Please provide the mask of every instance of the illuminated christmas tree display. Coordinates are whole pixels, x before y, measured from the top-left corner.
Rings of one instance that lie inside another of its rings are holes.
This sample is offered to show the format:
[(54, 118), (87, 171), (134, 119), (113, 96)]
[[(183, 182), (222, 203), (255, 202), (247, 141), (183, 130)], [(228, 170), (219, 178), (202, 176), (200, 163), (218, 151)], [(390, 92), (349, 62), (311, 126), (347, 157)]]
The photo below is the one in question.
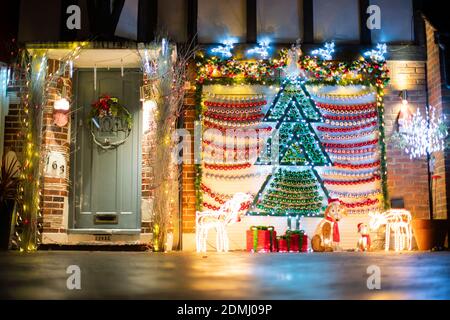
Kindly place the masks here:
[(272, 165), (275, 173), (269, 176), (256, 197), (256, 214), (264, 215), (291, 216), (314, 216), (320, 214), (328, 196), (320, 177), (314, 167), (330, 165), (331, 161), (322, 147), (320, 141), (313, 128), (312, 123), (323, 121), (321, 115), (310, 98), (302, 84), (296, 81), (287, 81), (281, 88), (264, 118), (263, 122), (276, 123), (272, 136), (268, 139), (266, 147), (256, 163), (260, 165)]

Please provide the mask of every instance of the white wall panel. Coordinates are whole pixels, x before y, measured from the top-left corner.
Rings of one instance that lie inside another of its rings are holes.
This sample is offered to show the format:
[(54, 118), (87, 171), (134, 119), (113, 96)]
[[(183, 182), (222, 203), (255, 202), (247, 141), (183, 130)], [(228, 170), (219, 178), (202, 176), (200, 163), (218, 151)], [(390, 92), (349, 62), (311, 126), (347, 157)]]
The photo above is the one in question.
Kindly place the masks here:
[(198, 38), (200, 43), (218, 43), (229, 37), (233, 37), (239, 42), (245, 42), (246, 34), (246, 0), (199, 0), (198, 3), (198, 22), (197, 20)]
[(277, 0), (276, 3), (272, 0), (257, 0), (257, 25), (258, 39), (262, 39), (266, 37), (274, 42), (289, 43), (294, 43), (296, 39), (301, 37), (303, 31), (301, 27), (303, 19), (303, 0)]
[(359, 43), (360, 37), (359, 6), (359, 0), (341, 0), (337, 1), (327, 0), (313, 0), (314, 28), (314, 41), (320, 43), (333, 40), (338, 43), (340, 42), (351, 43)]
[(59, 40), (60, 34), (60, 16), (61, 4), (59, 0), (51, 0), (45, 1), (45, 6), (41, 1), (29, 0), (22, 0), (21, 2), (18, 38), (20, 42), (53, 41)]
[(372, 41), (375, 43), (379, 42), (388, 43), (394, 43), (411, 42), (415, 39), (413, 36), (414, 32), (412, 0), (371, 0), (370, 3), (379, 6), (381, 11), (381, 29), (376, 29), (372, 30)]
[(176, 42), (185, 42), (187, 38), (187, 1), (183, 0), (158, 0), (158, 25), (162, 30), (167, 32), (170, 39)]

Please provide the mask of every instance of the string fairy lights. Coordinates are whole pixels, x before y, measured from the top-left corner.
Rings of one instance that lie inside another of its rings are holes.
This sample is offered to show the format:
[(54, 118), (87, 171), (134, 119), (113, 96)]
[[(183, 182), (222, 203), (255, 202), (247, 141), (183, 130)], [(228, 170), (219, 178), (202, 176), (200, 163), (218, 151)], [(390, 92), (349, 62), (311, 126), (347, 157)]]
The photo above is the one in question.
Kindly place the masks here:
[(332, 60), (332, 54), (334, 53), (335, 49), (335, 44), (334, 42), (324, 43), (324, 48), (317, 49), (312, 51), (312, 55), (316, 56), (320, 56), (323, 60)]
[(28, 252), (36, 250), (41, 243), (42, 215), (40, 205), (42, 194), (41, 182), (42, 172), (44, 167), (41, 147), (42, 135), (43, 111), (49, 100), (51, 93), (51, 88), (57, 80), (67, 72), (72, 76), (73, 68), (73, 61), (78, 58), (82, 49), (88, 43), (84, 42), (74, 44), (69, 53), (61, 59), (57, 70), (49, 74), (47, 50), (33, 50), (31, 54), (27, 49), (22, 52), (20, 64), (18, 65), (19, 71), (25, 78), (25, 90), (21, 97), (21, 108), (20, 119), (22, 126), (18, 138), (18, 143), (24, 143), (25, 148), (20, 155), (22, 166), (20, 177), (21, 183), (19, 190), (20, 206), (18, 206), (15, 233), (15, 240), (21, 252)]
[(389, 251), (390, 245), (391, 233), (394, 233), (394, 250), (397, 251), (406, 250), (410, 251), (412, 248), (412, 244), (413, 234), (411, 224), (412, 217), (410, 211), (403, 209), (391, 209), (384, 212), (375, 212), (373, 211), (369, 213), (370, 220), (369, 225), (372, 230), (378, 230), (383, 224), (385, 227), (385, 251)]
[(419, 109), (412, 116), (410, 120), (403, 121), (401, 125), (401, 130), (393, 134), (392, 139), (398, 143), (397, 145), (405, 151), (409, 155), (411, 159), (424, 157), (428, 154), (444, 150), (445, 146), (445, 140), (448, 135), (448, 130), (445, 121), (445, 115), (439, 117), (436, 112), (435, 108), (430, 106), (426, 111), (425, 117), (422, 116)]
[(217, 234), (216, 241), (216, 248), (218, 252), (225, 251), (223, 252), (228, 252), (229, 248), (229, 241), (226, 229), (227, 225), (237, 222), (242, 211), (247, 209), (253, 199), (251, 195), (244, 193), (236, 193), (231, 199), (226, 202), (220, 207), (209, 205), (205, 203), (205, 207), (213, 211), (196, 211), (196, 244), (197, 252), (206, 252), (207, 248), (206, 243), (207, 243), (208, 231), (211, 229), (215, 229)]
[(260, 41), (257, 46), (251, 49), (247, 50), (247, 54), (250, 55), (257, 55), (262, 59), (267, 59), (269, 55), (270, 41), (266, 39), (265, 39), (261, 41)]
[[(239, 84), (279, 85), (280, 89), (270, 105), (263, 121), (273, 127), (272, 133), (285, 131), (284, 139), (277, 142), (268, 139), (265, 144), (264, 159), (258, 159), (257, 164), (270, 165), (271, 146), (280, 149), (284, 158), (280, 165), (303, 165), (310, 168), (314, 173), (314, 164), (318, 159), (311, 160), (316, 145), (313, 141), (299, 141), (302, 136), (314, 139), (313, 135), (307, 134), (308, 119), (315, 118), (321, 125), (313, 129), (323, 132), (318, 136), (332, 140), (327, 142), (317, 141), (317, 147), (334, 160), (351, 166), (328, 171), (327, 177), (332, 178), (334, 174), (344, 179), (327, 179), (328, 185), (337, 185), (336, 189), (331, 188), (330, 192), (343, 193), (339, 186), (357, 185), (361, 191), (344, 193), (353, 200), (349, 212), (354, 213), (366, 213), (370, 210), (388, 206), (385, 134), (384, 129), (384, 89), (389, 80), (389, 72), (385, 60), (379, 57), (384, 53), (384, 47), (377, 47), (379, 56), (372, 55), (365, 59), (353, 61), (333, 61), (334, 43), (326, 43), (323, 49), (313, 52), (312, 56), (298, 54), (296, 64), (290, 63), (293, 69), (298, 68), (301, 72), (295, 74), (302, 74), (301, 78), (276, 78), (285, 74), (286, 65), (289, 61), (288, 50), (281, 50), (278, 58), (263, 60), (236, 60), (231, 56), (227, 59), (220, 59), (216, 57), (206, 57), (201, 54), (197, 56), (197, 116), (206, 126), (222, 129), (225, 123), (211, 123), (205, 120), (205, 108), (202, 93), (202, 85), (215, 84), (227, 86)], [(317, 90), (302, 96), (302, 91), (297, 87), (310, 86), (319, 88), (326, 85), (343, 86), (360, 86), (356, 93), (335, 95)], [(240, 113), (221, 113), (220, 108), (212, 109), (207, 110), (229, 117), (239, 117)], [(196, 173), (196, 189), (200, 189), (202, 170), (200, 164)], [(269, 214), (290, 215), (294, 212), (276, 212), (275, 207), (264, 211)], [(278, 123), (282, 116), (284, 122), (301, 122), (295, 131), (291, 125)], [(256, 201), (248, 214), (261, 214)], [(299, 215), (314, 216), (314, 212), (302, 211), (296, 208)], [(270, 191), (270, 175), (264, 183)], [(320, 177), (316, 176), (316, 184), (321, 187)], [(195, 202), (201, 205), (204, 201)], [(271, 196), (270, 201), (277, 197)], [(305, 151), (305, 146), (311, 149)], [(196, 194), (201, 197), (201, 191)], [(361, 100), (370, 102), (356, 102)], [(329, 170), (334, 167), (330, 164)], [(257, 198), (261, 197), (261, 191)]]
[(211, 49), (211, 51), (213, 54), (217, 54), (225, 58), (230, 58), (232, 55), (231, 51), (234, 47), (234, 45), (236, 42), (236, 40), (232, 39), (227, 39), (222, 42), (222, 45), (220, 45)]
[(377, 50), (371, 50), (364, 53), (364, 56), (366, 56), (370, 58), (372, 60), (376, 62), (381, 62), (385, 61), (385, 55), (387, 52), (387, 48), (386, 44), (382, 43), (384, 44), (377, 44), (376, 49)]
[(154, 209), (153, 214), (153, 234), (152, 247), (154, 251), (164, 251), (168, 234), (171, 227), (173, 214), (177, 209), (178, 184), (179, 180), (179, 172), (176, 168), (176, 160), (174, 156), (173, 148), (176, 144), (176, 139), (173, 139), (175, 131), (177, 118), (183, 111), (187, 78), (187, 69), (189, 61), (194, 57), (194, 48), (186, 47), (178, 51), (175, 45), (168, 42), (165, 38), (158, 36), (151, 45), (139, 43), (137, 53), (141, 59), (141, 64), (144, 75), (144, 85), (141, 89), (144, 95), (140, 98), (152, 111), (152, 120), (155, 130), (151, 130), (151, 139), (154, 143), (152, 150), (154, 162), (152, 169), (155, 173), (154, 178), (154, 183), (152, 188)]

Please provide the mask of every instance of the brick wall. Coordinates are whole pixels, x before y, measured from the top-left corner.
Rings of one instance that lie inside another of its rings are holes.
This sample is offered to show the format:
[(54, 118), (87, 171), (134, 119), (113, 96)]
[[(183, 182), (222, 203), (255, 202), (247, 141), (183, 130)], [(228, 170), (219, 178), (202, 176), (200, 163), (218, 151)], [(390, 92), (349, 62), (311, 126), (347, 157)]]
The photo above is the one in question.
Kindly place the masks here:
[(23, 144), (23, 138), (22, 134), (20, 120), (21, 118), (20, 111), (21, 113), (20, 104), (15, 103), (9, 105), (9, 109), (8, 113), (5, 117), (4, 145), (4, 152), (13, 151), (19, 154), (22, 152)]
[(426, 68), (425, 62), (419, 61), (388, 61), (388, 67), (391, 74), (391, 81), (385, 92), (385, 128), (387, 143), (388, 193), (391, 199), (403, 198), (406, 209), (410, 210), (413, 216), (419, 218), (426, 218), (429, 214), (429, 204), (428, 183), (427, 164), (425, 159), (411, 160), (407, 154), (389, 142), (389, 138), (396, 128), (397, 119), (402, 105), (399, 96), (400, 91), (405, 89), (408, 90), (408, 108), (413, 114), (419, 107), (423, 115), (426, 102), (426, 76), (425, 72)]
[[(427, 77), (429, 104), (437, 109), (438, 114), (445, 114), (448, 122), (450, 115), (450, 92), (443, 83), (441, 72), (441, 65), (439, 47), (435, 40), (435, 28), (427, 21), (425, 22), (426, 30), (427, 56)], [(434, 217), (439, 218), (446, 218), (448, 191), (446, 187), (448, 179), (448, 172), (450, 172), (450, 152), (448, 149), (444, 152), (435, 153), (436, 158), (434, 175), (441, 178), (434, 179), (433, 187)]]

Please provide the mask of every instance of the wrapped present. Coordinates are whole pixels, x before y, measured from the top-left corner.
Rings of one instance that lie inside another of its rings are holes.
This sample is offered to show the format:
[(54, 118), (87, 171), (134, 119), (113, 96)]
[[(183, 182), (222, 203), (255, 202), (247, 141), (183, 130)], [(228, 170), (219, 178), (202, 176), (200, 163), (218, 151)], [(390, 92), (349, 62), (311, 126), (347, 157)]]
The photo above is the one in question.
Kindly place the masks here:
[(287, 239), (288, 237), (288, 242), (289, 252), (300, 252), (302, 248), (304, 232), (303, 230), (288, 230), (286, 233)]
[(277, 243), (278, 241), (278, 252), (288, 252), (288, 241), (286, 237), (284, 236), (280, 237), (279, 236)]
[(308, 248), (308, 237), (305, 233), (302, 238), (301, 252), (307, 252)]
[(290, 234), (289, 245), (289, 252), (299, 252), (300, 249), (299, 245), (300, 239), (300, 235), (296, 234)]
[(273, 226), (252, 226), (247, 232), (247, 251), (254, 252), (267, 252), (276, 251), (276, 232)]

